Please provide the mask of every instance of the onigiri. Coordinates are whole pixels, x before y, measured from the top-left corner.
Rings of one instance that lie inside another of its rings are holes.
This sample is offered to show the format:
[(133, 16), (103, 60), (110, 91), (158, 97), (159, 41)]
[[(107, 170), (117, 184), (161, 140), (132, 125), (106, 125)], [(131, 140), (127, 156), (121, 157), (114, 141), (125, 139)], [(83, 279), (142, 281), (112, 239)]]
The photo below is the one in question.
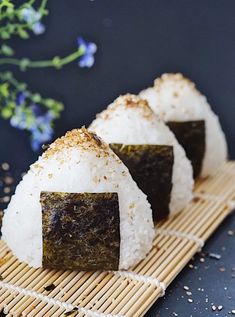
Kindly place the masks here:
[(118, 98), (105, 110), (101, 112), (91, 124), (89, 129), (101, 136), (128, 167), (133, 178), (147, 196), (153, 211), (153, 218), (155, 222), (179, 211), (186, 206), (192, 197), (193, 180), (191, 163), (186, 157), (184, 149), (178, 143), (174, 135), (170, 130), (153, 112), (146, 101), (134, 95), (128, 94)]
[(137, 186), (130, 175), (127, 168), (107, 145), (96, 135), (83, 128), (73, 130), (55, 141), (31, 167), (18, 186), (6, 210), (3, 218), (2, 237), (20, 261), (23, 261), (36, 268), (45, 267), (60, 269), (95, 270), (111, 270), (126, 269), (138, 263), (147, 253), (151, 249), (154, 232), (151, 209), (145, 195)]
[(147, 99), (152, 110), (163, 120), (164, 120), (175, 134), (179, 142), (184, 148), (188, 157), (192, 162), (194, 170), (194, 177), (200, 176), (205, 177), (214, 174), (217, 170), (227, 159), (227, 146), (225, 136), (221, 128), (218, 118), (212, 110), (206, 99), (197, 89), (194, 83), (179, 73), (175, 74), (164, 74), (155, 80), (153, 87), (143, 90), (140, 94), (141, 97)]

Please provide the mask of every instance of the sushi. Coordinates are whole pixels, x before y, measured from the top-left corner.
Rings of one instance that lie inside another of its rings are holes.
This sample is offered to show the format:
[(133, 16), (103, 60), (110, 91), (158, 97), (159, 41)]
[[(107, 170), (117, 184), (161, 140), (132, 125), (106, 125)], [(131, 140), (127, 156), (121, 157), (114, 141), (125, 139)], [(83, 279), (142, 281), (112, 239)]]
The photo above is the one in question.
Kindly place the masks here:
[(96, 135), (83, 128), (73, 130), (55, 141), (31, 167), (18, 186), (6, 210), (3, 218), (2, 237), (18, 258), (36, 268), (40, 267), (60, 269), (89, 270), (110, 270), (127, 269), (141, 260), (151, 248), (154, 232), (151, 209), (145, 195), (137, 186), (126, 167), (108, 146)]
[(200, 177), (205, 177), (214, 174), (217, 170), (227, 159), (227, 146), (225, 136), (221, 128), (218, 117), (214, 114), (207, 101), (206, 97), (201, 94), (197, 89), (194, 83), (179, 73), (175, 74), (164, 74), (155, 80), (153, 87), (143, 90), (140, 94), (141, 97), (147, 99), (151, 108), (170, 128), (173, 131), (179, 142), (184, 148), (188, 157), (192, 162), (194, 173), (194, 178)]
[(175, 137), (168, 127), (156, 117), (146, 101), (134, 95), (127, 94), (118, 98), (105, 110), (99, 114), (88, 128), (102, 137), (127, 166), (133, 178), (137, 183), (140, 188), (147, 196), (152, 208), (154, 222), (167, 217), (168, 215), (180, 211), (191, 200), (193, 183), (192, 168), (190, 161), (186, 157), (184, 150), (178, 143)]

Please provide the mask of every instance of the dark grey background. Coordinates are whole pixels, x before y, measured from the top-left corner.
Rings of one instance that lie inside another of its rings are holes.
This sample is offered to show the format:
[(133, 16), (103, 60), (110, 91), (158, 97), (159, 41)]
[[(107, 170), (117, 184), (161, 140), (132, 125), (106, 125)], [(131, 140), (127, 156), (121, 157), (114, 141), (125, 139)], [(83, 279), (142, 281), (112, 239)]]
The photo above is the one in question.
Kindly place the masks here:
[[(76, 62), (59, 71), (51, 69), (31, 70), (24, 73), (16, 72), (18, 79), (27, 81), (31, 90), (41, 92), (43, 96), (53, 97), (64, 102), (65, 110), (61, 119), (56, 126), (56, 136), (63, 134), (66, 130), (88, 124), (96, 114), (121, 93), (131, 92), (135, 93), (152, 84), (153, 80), (163, 72), (182, 72), (194, 80), (200, 89), (207, 97), (214, 111), (219, 115), (229, 143), (230, 158), (235, 158), (235, 130), (234, 126), (235, 108), (235, 0), (229, 0), (94, 0), (49, 0), (50, 15), (44, 19), (47, 29), (44, 35), (24, 41), (14, 39), (11, 43), (17, 51), (19, 57), (27, 56), (34, 59), (41, 59), (59, 55), (65, 55), (76, 49), (76, 38), (80, 35), (98, 44), (95, 66), (90, 70), (79, 69)], [(218, 314), (225, 317), (235, 304), (235, 288), (231, 273), (232, 266), (235, 266), (234, 249), (234, 237), (227, 237), (227, 230), (235, 227), (234, 217), (228, 220), (222, 228), (212, 239), (208, 250), (222, 253), (221, 248), (225, 243), (227, 248), (223, 253), (223, 258), (219, 261), (206, 259), (209, 263), (209, 269), (199, 262), (198, 270), (185, 269), (178, 279), (167, 294), (167, 299), (157, 303), (148, 316), (172, 316), (175, 311), (180, 317), (199, 316), (213, 316), (217, 314), (211, 311), (211, 302), (224, 305), (223, 310)], [(0, 161), (11, 161), (12, 168), (26, 170), (29, 163), (36, 159), (38, 154), (32, 153), (26, 133), (10, 127), (8, 123), (0, 119)], [(182, 285), (189, 285), (193, 292), (194, 304), (189, 304)], [(205, 303), (205, 293), (198, 291), (200, 287), (205, 288), (210, 301)], [(219, 266), (225, 266), (227, 271), (220, 275)], [(223, 287), (228, 287), (233, 296), (229, 296)]]
[[(89, 70), (79, 69), (76, 62), (59, 71), (53, 69), (31, 70), (24, 73), (18, 73), (18, 78), (29, 83), (32, 90), (41, 92), (45, 96), (50, 96), (63, 101), (66, 105), (61, 121), (56, 124), (56, 136), (63, 134), (66, 130), (89, 123), (97, 113), (121, 93), (132, 92), (137, 93), (143, 88), (152, 84), (154, 78), (158, 76), (163, 72), (182, 72), (194, 80), (200, 89), (207, 97), (214, 111), (219, 115), (229, 143), (230, 156), (235, 158), (235, 131), (234, 127), (235, 109), (235, 65), (234, 61), (235, 53), (235, 0), (128, 0), (97, 0), (93, 1), (85, 0), (49, 0), (50, 15), (43, 20), (47, 28), (46, 33), (41, 36), (34, 36), (29, 40), (22, 41), (17, 39), (10, 41), (17, 51), (18, 56), (28, 56), (35, 59), (47, 58), (56, 55), (65, 55), (76, 49), (76, 37), (82, 34), (86, 39), (96, 42), (98, 46), (95, 66)], [(17, 165), (27, 168), (29, 162), (37, 157), (31, 153), (26, 134), (8, 127), (7, 123), (0, 120), (0, 148), (1, 158), (11, 160)], [(18, 153), (17, 163), (12, 156)]]

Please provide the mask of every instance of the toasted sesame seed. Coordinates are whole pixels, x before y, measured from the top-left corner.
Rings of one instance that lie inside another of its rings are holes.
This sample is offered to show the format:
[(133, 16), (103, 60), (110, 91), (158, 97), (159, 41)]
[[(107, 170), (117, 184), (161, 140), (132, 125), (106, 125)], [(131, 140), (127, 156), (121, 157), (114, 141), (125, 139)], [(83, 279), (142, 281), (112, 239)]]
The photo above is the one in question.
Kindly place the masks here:
[(215, 259), (219, 260), (220, 258), (221, 260), (221, 255), (216, 253), (209, 253), (209, 257)]
[(211, 311), (216, 311), (217, 309), (218, 308), (214, 305), (212, 305), (211, 309), (213, 310)]
[(4, 171), (8, 171), (10, 167), (8, 163), (6, 162), (5, 162), (1, 164), (1, 166)]

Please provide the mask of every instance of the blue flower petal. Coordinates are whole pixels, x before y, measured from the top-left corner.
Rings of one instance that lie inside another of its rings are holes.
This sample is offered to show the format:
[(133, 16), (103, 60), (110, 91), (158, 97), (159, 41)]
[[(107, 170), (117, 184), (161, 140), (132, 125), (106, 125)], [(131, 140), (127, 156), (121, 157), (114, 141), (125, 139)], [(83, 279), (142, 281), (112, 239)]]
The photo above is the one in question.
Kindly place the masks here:
[[(53, 130), (50, 124), (43, 125), (40, 124), (35, 126), (34, 127), (31, 131), (32, 135), (31, 142), (32, 149), (35, 151), (39, 150), (42, 144), (47, 142), (51, 140), (53, 134)], [(37, 124), (39, 121), (38, 119)], [(41, 119), (43, 118), (42, 116)]]
[(46, 119), (50, 122), (55, 118), (54, 113), (52, 111), (48, 111), (45, 116)]
[(84, 50), (83, 54), (79, 59), (78, 65), (81, 67), (92, 67), (94, 63), (94, 54), (97, 50), (97, 47), (95, 43), (85, 41), (82, 37), (78, 37), (77, 39), (78, 47), (80, 50), (81, 48)]
[(85, 40), (81, 37), (78, 37), (77, 39), (77, 43), (78, 47), (82, 47), (81, 46), (85, 48), (86, 49), (87, 44)]
[(97, 45), (96, 44), (91, 42), (92, 43), (88, 43), (87, 45), (87, 49), (86, 50), (87, 54), (94, 54), (97, 50)]
[(41, 17), (42, 17), (41, 13), (37, 11), (32, 8), (23, 8), (21, 12), (22, 17), (24, 21), (26, 21), (31, 27), (34, 34), (38, 35), (44, 33), (45, 29), (45, 27), (40, 21)]
[(15, 110), (15, 112), (13, 116), (12, 116), (10, 120), (10, 124), (14, 127), (22, 130), (27, 128), (26, 118), (26, 114), (24, 112), (22, 108), (22, 106), (18, 106)]
[(24, 92), (21, 91), (17, 93), (16, 98), (16, 105), (18, 106), (22, 105), (25, 101), (25, 99), (26, 97)]
[(27, 22), (29, 22), (30, 18), (31, 20), (32, 12), (33, 10), (29, 8), (23, 8), (21, 12), (22, 18)]
[(79, 64), (80, 67), (85, 68), (83, 67), (88, 67), (88, 68), (92, 67), (94, 63), (94, 59), (93, 55), (85, 55), (81, 57), (78, 64)]
[(41, 18), (41, 14), (42, 13), (38, 12), (32, 8), (23, 8), (21, 12), (21, 14), (23, 18), (27, 23), (32, 24), (39, 21)]
[(31, 142), (31, 146), (33, 150), (34, 152), (35, 150), (35, 152), (39, 150), (41, 146), (41, 143), (36, 139), (32, 138)]
[(36, 117), (40, 116), (42, 112), (41, 107), (40, 109), (39, 105), (35, 104), (33, 104), (29, 107), (33, 110), (32, 111)]
[(32, 25), (32, 29), (35, 35), (39, 35), (45, 32), (45, 27), (41, 22), (37, 22)]

